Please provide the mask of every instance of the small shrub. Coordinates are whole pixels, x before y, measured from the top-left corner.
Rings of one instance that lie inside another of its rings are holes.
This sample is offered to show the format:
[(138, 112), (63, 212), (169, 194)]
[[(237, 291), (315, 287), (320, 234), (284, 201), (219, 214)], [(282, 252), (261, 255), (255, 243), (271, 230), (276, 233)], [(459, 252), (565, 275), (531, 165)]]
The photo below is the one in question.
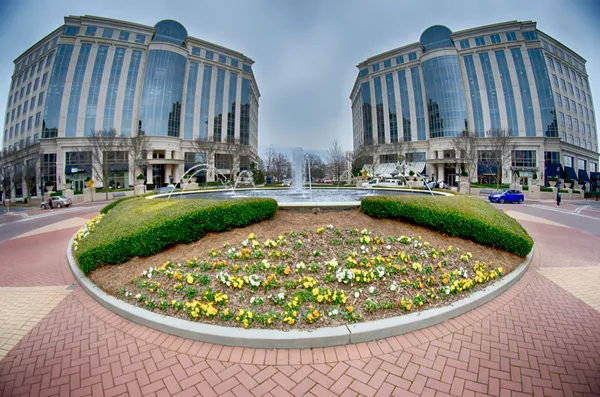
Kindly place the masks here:
[(541, 187), (540, 190), (542, 192), (553, 192), (553, 189), (550, 187)]
[(102, 265), (122, 263), (136, 256), (147, 256), (155, 254), (175, 244), (195, 242), (209, 232), (220, 232), (249, 225), (274, 216), (278, 207), (276, 201), (271, 199), (194, 200), (170, 200), (158, 199), (152, 200), (140, 199), (136, 200), (130, 199), (114, 205), (107, 213), (94, 232), (84, 239), (78, 247), (76, 255), (80, 268), (86, 273)]
[(435, 230), (449, 235), (468, 239), (480, 244), (499, 248), (522, 257), (526, 256), (531, 250), (534, 242), (520, 224), (502, 211), (491, 206), (483, 200), (468, 196), (430, 197), (386, 197), (376, 196), (365, 198), (361, 201), (361, 208), (364, 213), (375, 218), (387, 218), (403, 220)]

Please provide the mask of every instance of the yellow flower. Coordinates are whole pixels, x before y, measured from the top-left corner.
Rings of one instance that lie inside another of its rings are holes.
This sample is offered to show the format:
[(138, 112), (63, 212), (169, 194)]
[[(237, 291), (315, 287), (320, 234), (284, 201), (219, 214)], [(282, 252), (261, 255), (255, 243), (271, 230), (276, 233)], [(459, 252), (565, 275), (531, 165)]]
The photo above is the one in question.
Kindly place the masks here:
[(255, 238), (255, 234), (254, 233), (250, 233), (248, 237), (248, 239), (253, 240)]
[(229, 309), (227, 308), (226, 307), (223, 311), (223, 315), (226, 316), (228, 316), (230, 313)]
[(178, 301), (174, 299), (171, 301), (171, 305), (175, 305), (177, 302)]
[(191, 274), (187, 276), (186, 280), (188, 284), (193, 284), (194, 282), (193, 276)]
[(247, 313), (247, 317), (250, 319), (254, 318), (253, 317), (253, 313), (252, 311), (248, 311)]
[(354, 307), (349, 306), (348, 308), (347, 306), (347, 311), (350, 313), (352, 313), (354, 309), (352, 308)]

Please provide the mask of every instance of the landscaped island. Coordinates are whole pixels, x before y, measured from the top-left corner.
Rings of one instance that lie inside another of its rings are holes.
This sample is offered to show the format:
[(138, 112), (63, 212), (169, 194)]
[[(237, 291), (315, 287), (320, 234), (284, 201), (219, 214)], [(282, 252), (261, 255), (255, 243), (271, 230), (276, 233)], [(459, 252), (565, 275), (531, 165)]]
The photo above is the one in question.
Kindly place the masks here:
[[(315, 214), (295, 211), (277, 212), (276, 204), (264, 199), (196, 202), (192, 201), (130, 200), (116, 205), (105, 215), (91, 221), (77, 237), (75, 254), (81, 267), (87, 272), (97, 268), (90, 276), (98, 285), (126, 302), (158, 313), (205, 323), (247, 328), (307, 329), (380, 319), (447, 305), (485, 286), (514, 269), (531, 249), (532, 240), (517, 222), (483, 201), (459, 196), (442, 198), (376, 197), (363, 200), (362, 213), (356, 210)], [(364, 215), (405, 220), (508, 251), (512, 254), (454, 237), (450, 237), (396, 220), (378, 220)], [(198, 240), (205, 234), (212, 231), (223, 232)], [(185, 243), (164, 252), (158, 253), (179, 243)], [(120, 266), (102, 265), (128, 262)]]

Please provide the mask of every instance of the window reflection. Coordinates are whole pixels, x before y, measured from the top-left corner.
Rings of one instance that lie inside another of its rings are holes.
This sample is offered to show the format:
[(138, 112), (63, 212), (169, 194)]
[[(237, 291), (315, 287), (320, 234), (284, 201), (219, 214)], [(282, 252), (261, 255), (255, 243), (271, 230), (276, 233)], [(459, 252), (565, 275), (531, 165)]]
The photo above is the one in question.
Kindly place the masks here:
[(179, 136), (181, 106), (183, 91), (183, 83), (186, 65), (186, 58), (173, 52), (162, 50), (151, 50), (148, 54), (148, 58), (144, 76), (144, 81), (140, 111), (140, 120), (139, 127), (146, 135), (171, 136)]

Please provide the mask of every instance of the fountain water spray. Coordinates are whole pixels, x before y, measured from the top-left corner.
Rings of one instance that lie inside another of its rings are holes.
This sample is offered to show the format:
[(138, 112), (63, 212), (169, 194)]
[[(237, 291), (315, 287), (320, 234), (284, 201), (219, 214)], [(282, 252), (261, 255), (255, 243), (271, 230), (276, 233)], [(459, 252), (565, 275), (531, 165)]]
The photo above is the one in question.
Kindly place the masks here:
[(293, 154), (292, 160), (293, 174), (293, 178), (292, 189), (296, 192), (301, 192), (303, 187), (303, 178), (304, 158), (304, 154), (303, 149), (298, 147), (294, 149)]

